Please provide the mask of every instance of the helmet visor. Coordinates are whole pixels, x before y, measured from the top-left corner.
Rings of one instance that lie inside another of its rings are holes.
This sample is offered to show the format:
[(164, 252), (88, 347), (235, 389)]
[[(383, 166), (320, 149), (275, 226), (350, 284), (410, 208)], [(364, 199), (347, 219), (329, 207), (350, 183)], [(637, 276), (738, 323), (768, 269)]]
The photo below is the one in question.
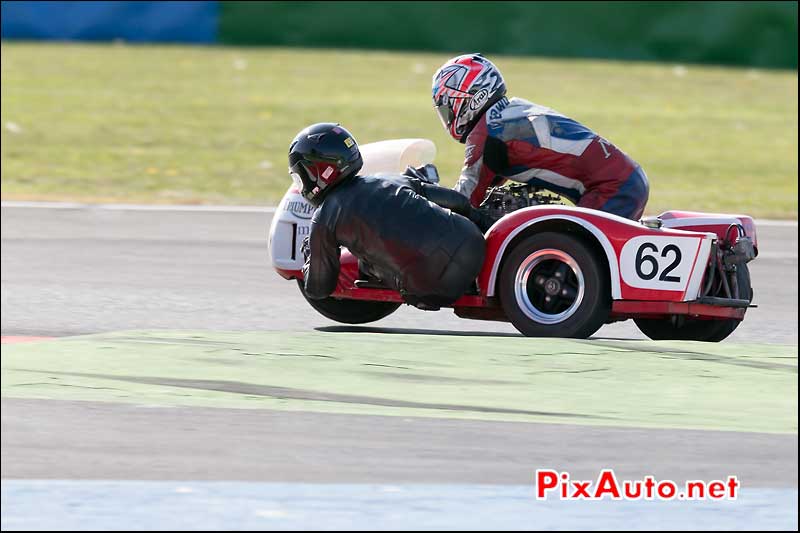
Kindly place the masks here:
[(434, 107), (441, 122), (446, 130), (448, 130), (452, 124), (454, 119), (454, 114), (452, 109), (449, 105), (445, 104), (435, 105)]

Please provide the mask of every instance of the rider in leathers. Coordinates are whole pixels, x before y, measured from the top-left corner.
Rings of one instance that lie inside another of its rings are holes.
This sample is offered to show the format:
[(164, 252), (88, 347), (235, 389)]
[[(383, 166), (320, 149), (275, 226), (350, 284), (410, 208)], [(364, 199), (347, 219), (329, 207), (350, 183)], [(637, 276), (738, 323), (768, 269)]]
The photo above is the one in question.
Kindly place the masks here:
[(290, 172), (305, 198), (318, 207), (313, 215), (310, 235), (306, 246), (307, 258), (303, 268), (305, 291), (310, 298), (319, 299), (330, 296), (336, 289), (340, 267), (340, 247), (345, 246), (380, 284), (399, 291), (406, 302), (424, 309), (434, 309), (452, 304), (471, 287), (482, 265), (485, 253), (485, 241), (478, 224), (486, 230), (491, 221), (471, 206), (467, 198), (455, 191), (424, 182), (418, 178), (401, 175), (357, 176), (362, 163), (357, 144), (348, 131), (336, 124), (324, 123), (310, 126), (299, 133), (291, 144), (289, 154)]
[(451, 137), (465, 145), (465, 161), (455, 190), (468, 197), (474, 206), (480, 205), (488, 189), (509, 180), (532, 185), (558, 193), (581, 207), (600, 210), (637, 221), (643, 214), (649, 195), (649, 181), (641, 166), (620, 149), (584, 125), (552, 109), (517, 98), (507, 99), (504, 79), (493, 63), (479, 54), (465, 54), (449, 60), (434, 74), (432, 92), (435, 110)]

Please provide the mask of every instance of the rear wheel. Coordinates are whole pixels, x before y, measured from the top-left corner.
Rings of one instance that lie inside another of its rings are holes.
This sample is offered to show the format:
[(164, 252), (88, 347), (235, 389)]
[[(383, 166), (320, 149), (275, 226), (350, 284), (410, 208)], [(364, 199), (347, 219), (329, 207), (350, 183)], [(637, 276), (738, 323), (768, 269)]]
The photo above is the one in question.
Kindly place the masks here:
[[(677, 315), (668, 318), (652, 319), (633, 319), (639, 329), (652, 340), (687, 340), (707, 342), (719, 342), (730, 336), (742, 321), (735, 319), (710, 319), (706, 320)], [(752, 302), (753, 294), (749, 271), (746, 263), (738, 264), (735, 275), (738, 290), (735, 296), (740, 299), (746, 299)]]
[(599, 329), (607, 320), (610, 310), (610, 297), (605, 265), (595, 254), (589, 245), (574, 236), (558, 233), (544, 232), (527, 237), (517, 244), (505, 260), (500, 277), (499, 293), (502, 307), (512, 324), (526, 336), (587, 338)]
[(297, 280), (300, 290), (307, 302), (318, 312), (329, 319), (346, 324), (362, 324), (376, 321), (386, 317), (395, 311), (400, 307), (401, 303), (340, 299), (330, 297), (318, 300), (310, 298), (306, 295), (302, 280)]

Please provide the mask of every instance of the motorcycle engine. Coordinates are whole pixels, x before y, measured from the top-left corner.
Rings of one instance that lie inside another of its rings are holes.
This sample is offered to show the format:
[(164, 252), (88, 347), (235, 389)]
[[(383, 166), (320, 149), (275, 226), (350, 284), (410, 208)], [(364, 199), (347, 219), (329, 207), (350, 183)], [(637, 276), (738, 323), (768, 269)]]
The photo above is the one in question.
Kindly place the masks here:
[(501, 186), (490, 189), (479, 208), (489, 214), (494, 220), (498, 220), (507, 214), (520, 209), (536, 205), (563, 204), (561, 197), (545, 192), (541, 189), (526, 184)]

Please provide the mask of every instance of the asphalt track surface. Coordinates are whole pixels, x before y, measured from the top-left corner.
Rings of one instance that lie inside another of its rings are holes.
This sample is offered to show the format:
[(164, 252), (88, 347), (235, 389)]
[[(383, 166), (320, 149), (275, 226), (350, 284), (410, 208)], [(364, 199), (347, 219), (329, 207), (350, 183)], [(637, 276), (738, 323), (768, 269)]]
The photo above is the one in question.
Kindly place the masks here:
[(789, 488), (797, 486), (797, 436), (736, 432), (594, 427), (562, 424), (537, 424), (463, 420), (243, 410), (212, 408), (149, 409), (111, 403), (13, 399), (3, 398), (3, 478), (31, 479), (226, 480), (337, 483), (453, 483), (530, 485), (536, 465), (570, 472), (573, 479), (594, 479), (602, 468), (614, 468), (620, 479), (640, 479), (646, 475), (682, 482), (693, 479), (722, 479), (734, 472), (750, 487)]
[[(675, 480), (720, 478), (733, 472), (747, 478), (748, 487), (797, 488), (797, 435), (722, 431), (593, 427), (580, 425), (400, 417), (191, 407), (146, 410), (118, 403), (2, 398), (2, 478), (7, 479), (81, 479), (230, 480), (331, 483), (484, 483), (506, 485), (529, 483), (534, 467), (566, 468), (576, 477), (592, 479), (601, 468), (613, 467), (626, 478), (651, 474)], [(68, 336), (126, 330), (305, 331), (309, 330), (469, 336), (519, 336), (509, 324), (461, 320), (449, 311), (425, 312), (406, 307), (368, 328), (337, 325), (312, 311), (292, 283), (279, 278), (270, 268), (266, 242), (271, 215), (263, 213), (136, 211), (90, 208), (60, 209), (2, 207), (2, 335)], [(760, 256), (751, 266), (757, 309), (750, 310), (744, 323), (727, 342), (797, 344), (797, 226), (760, 227)], [(644, 339), (631, 322), (604, 326), (595, 337), (606, 339)]]
[[(305, 330), (342, 326), (315, 313), (300, 295), (295, 284), (278, 277), (270, 267), (266, 242), (272, 214), (256, 213), (137, 211), (86, 208), (76, 209), (3, 208), (2, 213), (2, 335), (63, 336), (133, 329), (261, 330)], [(747, 318), (727, 342), (737, 341), (797, 344), (798, 226), (768, 227), (759, 228), (760, 256), (750, 265), (757, 308), (748, 311)], [(459, 319), (449, 310), (426, 312), (406, 306), (370, 327), (386, 332), (421, 330), (436, 334), (519, 334), (510, 324)], [(645, 339), (629, 320), (601, 328), (597, 337)]]

